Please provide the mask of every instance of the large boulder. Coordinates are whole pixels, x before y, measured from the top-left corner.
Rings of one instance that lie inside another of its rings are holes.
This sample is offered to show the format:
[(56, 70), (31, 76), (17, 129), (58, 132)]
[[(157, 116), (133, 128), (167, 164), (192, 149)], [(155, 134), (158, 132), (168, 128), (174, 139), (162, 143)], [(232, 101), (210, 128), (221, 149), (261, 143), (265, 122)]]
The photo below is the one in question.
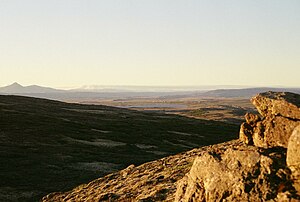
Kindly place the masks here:
[(196, 158), (190, 171), (178, 184), (175, 196), (175, 201), (179, 202), (206, 201), (204, 202), (223, 201), (266, 201), (270, 200), (279, 201), (282, 197), (289, 201), (295, 198), (288, 190), (293, 189), (288, 179), (288, 170), (285, 163), (285, 148), (263, 149), (251, 146), (242, 145), (236, 148), (218, 149), (212, 152), (208, 152)]
[(291, 136), (288, 143), (287, 156), (287, 165), (290, 169), (292, 173), (291, 176), (291, 177), (294, 182), (294, 186), (298, 193), (299, 195), (300, 193), (300, 125), (296, 127)]
[(294, 129), (300, 122), (298, 121), (294, 121), (290, 120), (287, 118), (279, 116), (271, 116), (265, 118), (261, 121), (256, 123), (256, 125), (253, 129), (253, 141), (254, 145), (267, 148), (273, 147), (277, 147), (278, 146), (287, 148), (289, 138), (291, 135)]
[(263, 117), (266, 117), (270, 115), (281, 116), (293, 119), (297, 119), (300, 120), (300, 95), (294, 93), (284, 92), (274, 92), (268, 91), (270, 92), (261, 93), (251, 99), (251, 101), (258, 111)]
[(300, 124), (300, 95), (292, 93), (267, 92), (259, 94), (251, 99), (252, 102), (256, 107), (262, 118), (257, 115), (251, 114), (246, 114), (245, 118), (246, 122), (241, 125), (240, 132), (240, 139), (247, 144), (265, 148), (278, 147), (278, 146), (287, 148), (289, 139), (295, 127)]

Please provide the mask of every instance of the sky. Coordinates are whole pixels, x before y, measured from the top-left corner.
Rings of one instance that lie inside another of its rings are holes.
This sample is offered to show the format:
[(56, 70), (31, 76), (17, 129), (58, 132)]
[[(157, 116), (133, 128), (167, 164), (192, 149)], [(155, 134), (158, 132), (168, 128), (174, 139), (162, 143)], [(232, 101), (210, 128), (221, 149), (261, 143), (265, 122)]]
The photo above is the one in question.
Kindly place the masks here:
[(219, 85), (276, 86), (300, 87), (300, 0), (136, 0), (0, 0), (0, 87), (16, 82), (26, 85), (35, 84), (45, 86), (66, 88), (87, 85), (132, 85), (155, 86), (186, 86)]

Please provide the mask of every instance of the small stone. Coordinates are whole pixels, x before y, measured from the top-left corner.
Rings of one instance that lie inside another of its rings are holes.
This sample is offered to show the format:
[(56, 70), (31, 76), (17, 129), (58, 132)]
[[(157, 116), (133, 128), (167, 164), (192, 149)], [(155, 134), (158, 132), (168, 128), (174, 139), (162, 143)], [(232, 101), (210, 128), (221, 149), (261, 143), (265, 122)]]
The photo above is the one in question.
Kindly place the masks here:
[(120, 171), (120, 175), (124, 178), (126, 178), (128, 175), (132, 170), (135, 166), (132, 164), (130, 165), (126, 168)]
[(245, 143), (245, 144), (249, 145), (253, 145), (253, 138), (252, 140), (253, 131), (252, 127), (247, 123), (242, 123), (241, 128), (240, 126), (240, 131), (239, 135), (240, 133), (239, 139)]
[(253, 125), (254, 127), (256, 123), (262, 119), (258, 116), (258, 115), (250, 113), (246, 113), (245, 118), (245, 119), (247, 123), (248, 124), (253, 127)]
[(267, 147), (267, 145), (265, 141), (264, 136), (265, 126), (261, 120), (260, 122), (258, 122), (256, 126), (252, 129), (254, 130), (253, 135), (253, 141), (255, 146), (262, 147)]

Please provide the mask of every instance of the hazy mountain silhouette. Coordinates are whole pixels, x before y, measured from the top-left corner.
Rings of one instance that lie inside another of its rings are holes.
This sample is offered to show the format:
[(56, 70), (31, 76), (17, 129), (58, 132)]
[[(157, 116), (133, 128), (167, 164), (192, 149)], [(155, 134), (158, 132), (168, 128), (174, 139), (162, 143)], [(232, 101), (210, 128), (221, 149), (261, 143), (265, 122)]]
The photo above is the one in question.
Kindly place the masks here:
[(52, 88), (39, 86), (37, 85), (23, 86), (16, 82), (8, 86), (2, 87), (0, 89), (0, 93), (13, 94), (17, 94), (28, 93), (26, 94), (35, 93), (59, 93), (64, 91), (62, 90), (54, 89)]
[(0, 87), (0, 94), (20, 95), (32, 97), (58, 100), (75, 99), (79, 100), (82, 99), (91, 98), (95, 99), (108, 98), (117, 98), (148, 97), (171, 96), (186, 95), (190, 95), (195, 93), (195, 91), (176, 91), (169, 89), (164, 89), (167, 91), (157, 91), (158, 88), (154, 88), (153, 90), (149, 90), (149, 88), (139, 87), (135, 88), (131, 86), (131, 89), (127, 89), (127, 87), (113, 86), (109, 88), (103, 89), (98, 88), (86, 89), (80, 89), (62, 90), (46, 87), (39, 86), (37, 85), (23, 86), (16, 82), (8, 86)]
[(122, 87), (118, 86), (112, 86), (108, 88), (101, 89), (96, 87), (97, 88), (93, 88), (81, 89), (83, 88), (68, 90), (61, 90), (48, 87), (44, 87), (36, 85), (24, 86), (20, 85), (20, 84), (16, 82), (8, 86), (0, 87), (0, 94), (11, 94), (42, 98), (60, 100), (72, 99), (101, 98), (123, 98), (146, 97), (170, 97), (174, 98), (191, 97), (224, 97), (231, 98), (238, 97), (249, 98), (259, 93), (268, 91), (283, 92), (287, 92), (300, 93), (300, 88), (274, 88), (268, 87), (228, 89), (224, 88), (219, 90), (218, 87), (221, 88), (221, 86), (216, 86), (216, 90), (202, 90), (178, 88), (154, 87), (153, 88), (140, 86), (134, 87), (130, 87), (126, 86)]

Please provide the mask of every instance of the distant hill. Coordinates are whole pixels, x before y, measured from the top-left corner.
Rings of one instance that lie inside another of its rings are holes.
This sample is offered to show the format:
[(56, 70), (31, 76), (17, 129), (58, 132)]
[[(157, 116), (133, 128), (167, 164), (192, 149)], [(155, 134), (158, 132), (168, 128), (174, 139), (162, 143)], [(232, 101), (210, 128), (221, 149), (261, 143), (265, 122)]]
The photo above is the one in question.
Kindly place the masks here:
[(194, 89), (190, 88), (180, 88), (152, 87), (154, 88), (146, 87), (130, 87), (126, 86), (122, 87), (112, 87), (100, 89), (94, 88), (85, 88), (66, 90), (62, 90), (46, 87), (39, 86), (37, 85), (23, 86), (18, 83), (14, 83), (4, 87), (0, 87), (0, 94), (19, 95), (40, 98), (51, 99), (63, 101), (68, 100), (75, 100), (79, 101), (83, 99), (111, 99), (132, 98), (149, 97), (172, 98), (177, 99), (175, 98), (198, 97), (216, 97), (231, 98), (236, 97), (249, 98), (259, 93), (268, 91), (283, 92), (287, 92), (300, 93), (300, 88), (271, 88), (267, 87), (257, 88), (250, 88), (228, 89), (226, 88), (222, 89), (210, 90), (208, 91), (204, 89), (200, 90), (195, 87)]
[(23, 86), (16, 82), (12, 84), (4, 87), (0, 87), (0, 93), (11, 94), (26, 94), (43, 93), (60, 93), (64, 91), (47, 87), (42, 87), (37, 85)]
[(37, 85), (23, 86), (16, 82), (8, 86), (0, 87), (0, 94), (7, 95), (19, 95), (31, 97), (50, 99), (58, 100), (63, 101), (71, 99), (78, 101), (82, 99), (104, 99), (111, 98), (115, 99), (122, 98), (148, 97), (172, 96), (183, 95), (189, 95), (195, 93), (194, 91), (186, 91), (179, 89), (181, 91), (175, 91), (173, 90), (167, 91), (169, 89), (164, 89), (165, 91), (161, 90), (157, 91), (158, 88), (153, 88), (153, 90), (147, 89), (142, 87), (138, 88), (132, 88), (128, 90), (125, 85), (124, 89), (119, 87), (113, 88), (114, 87), (103, 89), (85, 89), (79, 88), (81, 89), (62, 90), (46, 87), (39, 86)]
[(254, 88), (236, 89), (221, 89), (213, 90), (198, 94), (198, 96), (211, 97), (223, 97), (227, 98), (236, 97), (242, 97), (249, 98), (259, 93), (266, 92), (266, 91), (283, 92), (287, 92), (300, 93), (300, 88), (271, 88), (265, 87), (263, 88)]

